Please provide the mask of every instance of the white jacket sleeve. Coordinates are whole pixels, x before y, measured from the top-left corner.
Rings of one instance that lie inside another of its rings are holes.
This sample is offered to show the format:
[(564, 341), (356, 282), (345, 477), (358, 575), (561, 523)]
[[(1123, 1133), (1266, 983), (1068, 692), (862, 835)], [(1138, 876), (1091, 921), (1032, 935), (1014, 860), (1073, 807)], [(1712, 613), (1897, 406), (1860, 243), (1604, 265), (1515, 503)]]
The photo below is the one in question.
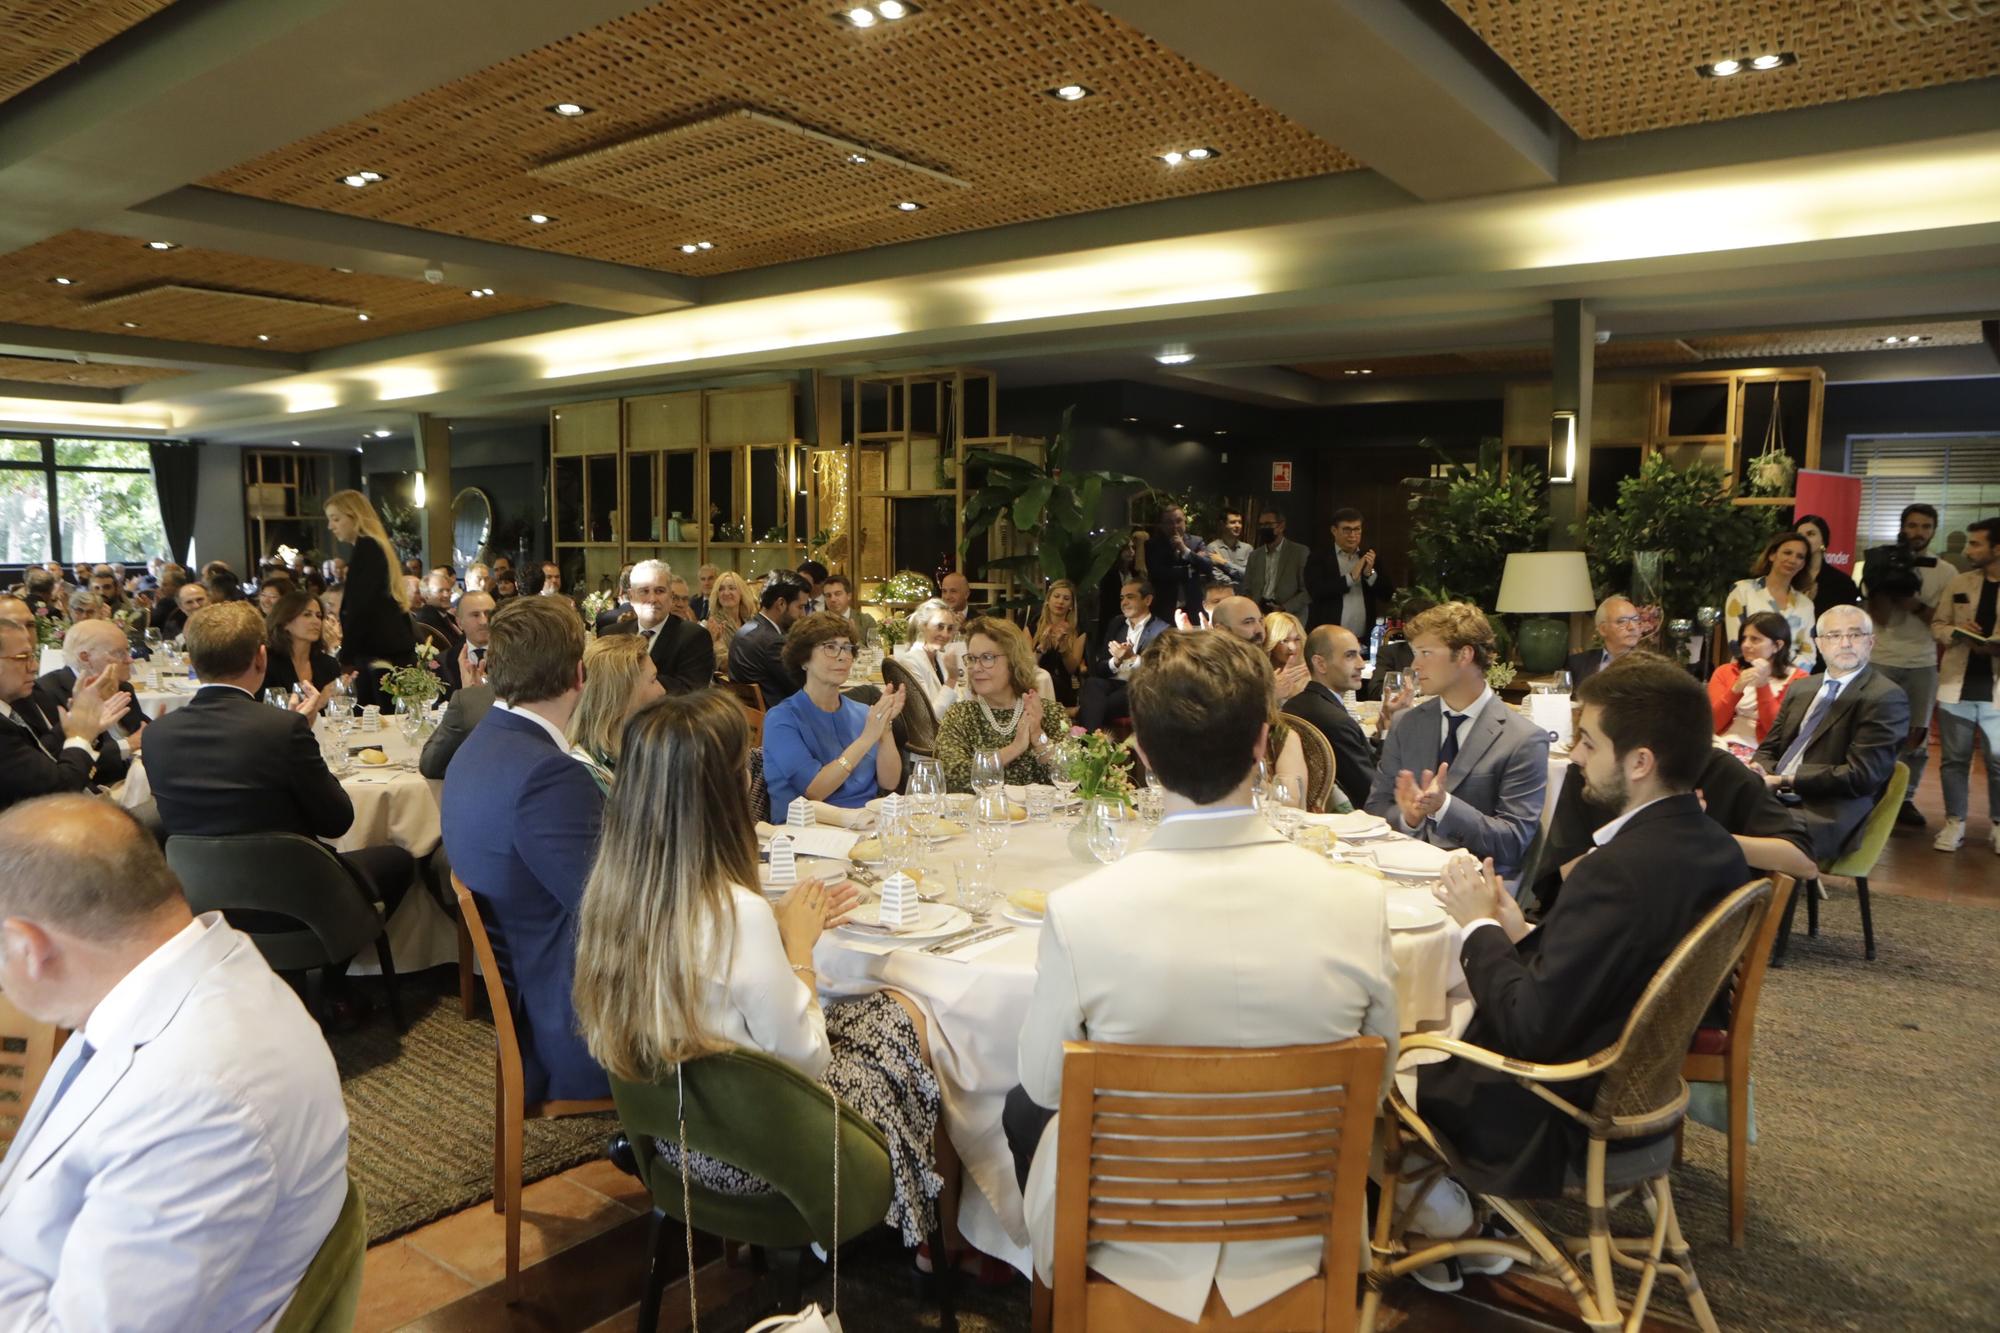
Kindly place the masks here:
[(728, 988), (730, 1001), (742, 1017), (756, 1047), (817, 1079), (823, 1074), (830, 1060), (824, 1013), (802, 975), (791, 970), (770, 904), (740, 888), (734, 894), (736, 916)]

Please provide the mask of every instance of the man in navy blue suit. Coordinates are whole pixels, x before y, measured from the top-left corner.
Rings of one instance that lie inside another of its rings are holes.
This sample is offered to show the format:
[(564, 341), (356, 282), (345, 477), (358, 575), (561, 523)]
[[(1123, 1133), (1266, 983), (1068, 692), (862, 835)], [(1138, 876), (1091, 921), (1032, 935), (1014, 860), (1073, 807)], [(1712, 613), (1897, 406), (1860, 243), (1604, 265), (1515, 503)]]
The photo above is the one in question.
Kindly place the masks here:
[(1170, 624), (1151, 614), (1155, 591), (1145, 579), (1129, 578), (1120, 586), (1120, 615), (1111, 619), (1099, 641), (1090, 649), (1077, 722), (1087, 731), (1093, 731), (1124, 711), (1128, 681), (1146, 649)]
[(604, 1098), (609, 1095), (607, 1075), (591, 1058), (577, 1027), (572, 1001), (576, 917), (599, 837), (604, 801), (588, 771), (569, 754), (563, 731), (580, 698), (584, 644), (583, 624), (566, 598), (516, 598), (492, 616), (485, 674), (496, 700), (455, 754), (446, 775), (442, 801), (443, 840), (454, 870), (479, 899), (520, 1030), (527, 1101)]

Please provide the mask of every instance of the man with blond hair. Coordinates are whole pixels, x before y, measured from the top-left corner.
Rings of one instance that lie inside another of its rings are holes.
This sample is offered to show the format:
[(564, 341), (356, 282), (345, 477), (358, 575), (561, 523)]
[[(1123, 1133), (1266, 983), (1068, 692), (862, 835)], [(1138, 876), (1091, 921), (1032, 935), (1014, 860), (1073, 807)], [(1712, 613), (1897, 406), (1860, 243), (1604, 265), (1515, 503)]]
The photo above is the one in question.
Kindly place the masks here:
[(1385, 739), (1365, 809), (1386, 818), (1397, 831), (1444, 849), (1462, 848), (1493, 860), (1503, 878), (1515, 878), (1538, 825), (1547, 787), (1547, 734), (1507, 707), (1485, 680), (1495, 641), (1488, 619), (1470, 603), (1451, 602), (1424, 611), (1406, 625), (1414, 673), (1427, 699), (1399, 714)]

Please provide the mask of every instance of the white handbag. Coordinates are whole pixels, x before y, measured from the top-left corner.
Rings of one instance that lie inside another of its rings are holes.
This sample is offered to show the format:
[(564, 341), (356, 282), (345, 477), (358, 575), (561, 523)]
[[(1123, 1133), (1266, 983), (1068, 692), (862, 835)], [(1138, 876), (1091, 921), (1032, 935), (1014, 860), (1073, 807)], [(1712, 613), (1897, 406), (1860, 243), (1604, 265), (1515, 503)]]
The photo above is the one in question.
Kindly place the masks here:
[[(833, 1145), (834, 1190), (832, 1227), (834, 1243), (828, 1248), (832, 1279), (832, 1311), (823, 1313), (816, 1302), (797, 1313), (771, 1316), (750, 1327), (744, 1333), (842, 1333), (838, 1312), (839, 1220), (839, 1159), (841, 1118), (838, 1097), (829, 1090), (832, 1101), (834, 1134)], [(678, 1099), (677, 1110), (683, 1201), (684, 1226), (686, 1237), (690, 1333), (699, 1333), (691, 1204), (690, 1176), (685, 1128), (685, 1105), (681, 1066), (676, 1065), (676, 1076)]]

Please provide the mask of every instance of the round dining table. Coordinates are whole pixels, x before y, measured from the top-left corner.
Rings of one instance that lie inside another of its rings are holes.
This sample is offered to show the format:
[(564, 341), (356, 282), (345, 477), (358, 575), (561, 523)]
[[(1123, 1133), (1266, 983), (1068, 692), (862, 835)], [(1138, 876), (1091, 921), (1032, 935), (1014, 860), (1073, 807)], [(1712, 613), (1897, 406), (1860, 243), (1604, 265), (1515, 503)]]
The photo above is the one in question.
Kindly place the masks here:
[[(1018, 1047), (1035, 982), (1040, 925), (1008, 919), (1007, 893), (1017, 889), (1062, 890), (1099, 868), (1072, 855), (1066, 826), (1053, 822), (1020, 822), (1011, 826), (1006, 844), (995, 857), (997, 900), (978, 920), (1001, 933), (957, 947), (949, 942), (937, 949), (838, 929), (824, 934), (814, 955), (822, 990), (833, 1000), (892, 987), (914, 999), (925, 1015), (933, 1065), (941, 1086), (945, 1124), (966, 1171), (958, 1226), (970, 1244), (1028, 1274), (1031, 1261), (1022, 1197), (1001, 1125), (1005, 1095), (1018, 1084)], [(1472, 1009), (1458, 964), (1459, 927), (1446, 917), (1422, 928), (1390, 932), (1401, 1029), (1461, 1033)], [(925, 886), (936, 885), (953, 902), (954, 863), (982, 855), (963, 833), (914, 856)], [(1382, 878), (1382, 892), (1432, 898), (1429, 882)], [(1329, 865), (1329, 892), (1352, 886), (1351, 879), (1333, 874)], [(1147, 832), (1134, 822), (1132, 851), (1143, 847)]]

